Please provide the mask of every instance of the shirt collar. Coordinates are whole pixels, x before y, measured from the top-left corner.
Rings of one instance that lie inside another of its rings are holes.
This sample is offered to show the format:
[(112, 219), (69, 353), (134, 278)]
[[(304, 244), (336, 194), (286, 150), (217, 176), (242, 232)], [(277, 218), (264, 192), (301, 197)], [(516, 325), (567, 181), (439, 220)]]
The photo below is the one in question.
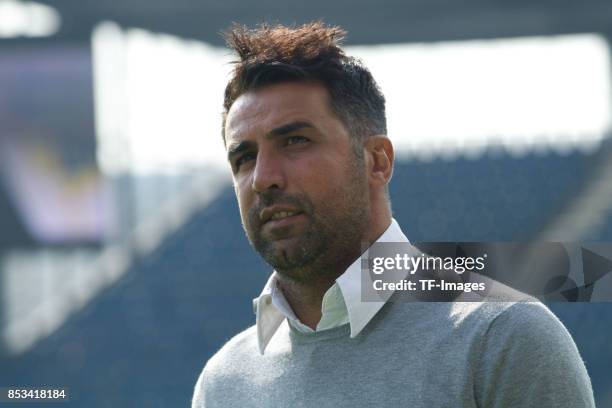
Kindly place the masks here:
[[(361, 258), (357, 258), (336, 281), (341, 292), (347, 309), (351, 338), (356, 337), (385, 304), (384, 300), (377, 302), (362, 302), (361, 297)], [(283, 296), (275, 296), (273, 300), (274, 291), (278, 290), (276, 283), (276, 272), (274, 272), (268, 280), (259, 297), (253, 300), (253, 305), (256, 316), (256, 325), (259, 350), (262, 355), (266, 347), (285, 318), (296, 319), (295, 315)], [(389, 226), (376, 242), (409, 242), (396, 221), (392, 219)]]

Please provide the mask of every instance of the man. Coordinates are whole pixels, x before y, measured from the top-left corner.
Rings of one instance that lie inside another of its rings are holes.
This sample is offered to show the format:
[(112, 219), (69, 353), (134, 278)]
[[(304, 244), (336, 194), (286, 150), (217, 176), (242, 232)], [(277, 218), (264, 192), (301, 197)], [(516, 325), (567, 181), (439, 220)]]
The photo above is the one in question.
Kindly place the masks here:
[(231, 339), (206, 365), (195, 387), (193, 407), (586, 407), (594, 406), (589, 378), (572, 339), (558, 320), (542, 304), (530, 302), (364, 302), (360, 297), (361, 252), (375, 242), (409, 242), (392, 216), (387, 187), (393, 172), (394, 148), (386, 135), (385, 100), (368, 70), (358, 61), (345, 55), (338, 43), (344, 31), (318, 22), (297, 28), (263, 26), (254, 30), (235, 26), (228, 34), (228, 43), (240, 56), (225, 93), (223, 133), (244, 229), (253, 247), (275, 270), (255, 303), (257, 324)]

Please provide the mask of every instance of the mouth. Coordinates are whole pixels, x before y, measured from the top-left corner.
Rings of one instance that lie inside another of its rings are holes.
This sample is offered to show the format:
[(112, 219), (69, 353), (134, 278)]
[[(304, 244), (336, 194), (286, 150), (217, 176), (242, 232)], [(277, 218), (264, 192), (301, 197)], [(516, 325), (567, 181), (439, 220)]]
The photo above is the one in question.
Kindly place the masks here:
[(263, 210), (260, 215), (260, 219), (263, 227), (270, 228), (277, 228), (291, 225), (305, 217), (304, 213), (294, 208), (272, 207)]
[(279, 220), (284, 219), (298, 215), (300, 213), (296, 211), (282, 211), (274, 213), (269, 219), (268, 222), (271, 221), (275, 221)]
[(305, 215), (302, 213), (294, 213), (286, 212), (283, 214), (276, 215), (268, 220), (263, 226), (264, 230), (267, 230), (269, 234), (277, 239), (288, 238), (297, 233), (305, 220)]

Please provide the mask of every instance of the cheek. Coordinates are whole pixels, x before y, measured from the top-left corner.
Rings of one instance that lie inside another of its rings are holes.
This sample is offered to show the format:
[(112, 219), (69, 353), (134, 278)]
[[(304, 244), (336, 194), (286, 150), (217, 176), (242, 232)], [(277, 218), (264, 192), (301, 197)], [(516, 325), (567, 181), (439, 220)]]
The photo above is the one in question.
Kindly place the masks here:
[(291, 168), (292, 178), (296, 187), (309, 195), (314, 200), (318, 199), (334, 201), (338, 199), (336, 196), (342, 189), (342, 185), (345, 183), (347, 175), (345, 164), (337, 160), (316, 158), (311, 158), (307, 160), (300, 160), (292, 163)]
[(247, 219), (248, 212), (252, 205), (252, 195), (249, 188), (247, 188), (247, 183), (238, 183), (234, 182), (234, 189), (238, 204), (241, 217), (244, 223)]

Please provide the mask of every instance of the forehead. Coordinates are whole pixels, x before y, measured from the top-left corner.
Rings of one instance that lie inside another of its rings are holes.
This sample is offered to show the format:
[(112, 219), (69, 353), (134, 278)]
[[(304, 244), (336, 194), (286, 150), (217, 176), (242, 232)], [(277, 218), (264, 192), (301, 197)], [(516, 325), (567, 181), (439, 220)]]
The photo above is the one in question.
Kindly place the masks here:
[(263, 134), (278, 126), (295, 121), (306, 121), (317, 127), (325, 127), (331, 121), (335, 122), (336, 118), (332, 113), (330, 108), (328, 92), (324, 86), (318, 83), (308, 82), (289, 82), (267, 86), (263, 88), (247, 92), (238, 97), (231, 107), (227, 115), (225, 131), (227, 141), (244, 138), (254, 134)]

